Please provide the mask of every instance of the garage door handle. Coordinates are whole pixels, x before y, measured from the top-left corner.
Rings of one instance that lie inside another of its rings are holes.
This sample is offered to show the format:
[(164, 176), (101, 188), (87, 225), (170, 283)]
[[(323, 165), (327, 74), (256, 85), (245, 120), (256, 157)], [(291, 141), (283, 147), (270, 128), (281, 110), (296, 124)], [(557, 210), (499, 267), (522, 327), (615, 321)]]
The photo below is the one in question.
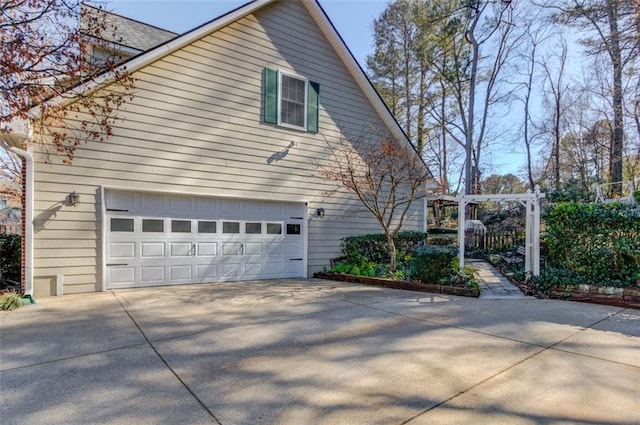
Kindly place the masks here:
[(190, 252), (191, 256), (195, 256), (196, 254), (196, 244), (194, 243), (192, 243), (191, 254)]
[(290, 261), (301, 261), (304, 259), (302, 258), (290, 258)]
[(240, 244), (240, 255), (244, 255), (244, 244)]

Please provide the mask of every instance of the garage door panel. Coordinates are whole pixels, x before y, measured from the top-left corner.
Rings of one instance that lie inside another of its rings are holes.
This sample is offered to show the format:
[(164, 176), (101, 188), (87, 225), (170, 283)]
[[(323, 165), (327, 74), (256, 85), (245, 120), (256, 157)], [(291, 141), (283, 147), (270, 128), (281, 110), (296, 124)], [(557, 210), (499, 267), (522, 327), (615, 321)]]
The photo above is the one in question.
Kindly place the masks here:
[(114, 284), (131, 284), (135, 283), (135, 267), (110, 267), (108, 271), (109, 277), (109, 281)]
[(263, 212), (265, 219), (281, 219), (286, 216), (286, 212), (281, 204), (273, 203), (266, 203)]
[(145, 259), (150, 258), (164, 258), (164, 252), (165, 242), (141, 242), (141, 258)]
[(265, 245), (265, 249), (266, 255), (272, 256), (273, 255), (282, 255), (284, 252), (284, 248), (282, 242), (283, 241), (275, 241), (271, 242), (266, 242)]
[(161, 282), (165, 280), (165, 270), (164, 266), (141, 266), (141, 280), (143, 283), (154, 282)]
[(197, 248), (196, 252), (199, 257), (203, 257), (216, 256), (217, 254), (217, 243), (213, 242), (201, 242), (197, 243)]
[(255, 255), (259, 256), (262, 255), (262, 243), (260, 242), (251, 242), (244, 244), (244, 255)]
[(218, 199), (202, 198), (197, 198), (195, 203), (196, 207), (196, 211), (199, 216), (214, 217), (218, 215)]
[(131, 259), (135, 258), (135, 250), (136, 244), (133, 242), (111, 242), (109, 245), (109, 253), (112, 259)]
[(221, 247), (221, 251), (223, 256), (232, 256), (239, 255), (241, 254), (241, 250), (242, 248), (241, 243), (237, 242), (223, 242)]
[(223, 264), (222, 267), (222, 271), (221, 278), (226, 279), (236, 278), (240, 278), (240, 265), (239, 263), (237, 264)]
[(222, 204), (222, 214), (226, 217), (236, 217), (242, 215), (242, 201), (238, 200), (234, 200), (224, 199), (226, 200), (221, 200)]
[(118, 210), (131, 210), (135, 209), (135, 199), (136, 195), (134, 193), (126, 192), (107, 192), (107, 204), (111, 209)]
[(297, 275), (301, 273), (302, 273), (302, 261), (291, 261), (285, 264), (285, 273), (289, 275), (292, 274)]
[(143, 210), (148, 211), (163, 211), (167, 209), (167, 205), (165, 203), (165, 196), (156, 194), (142, 194), (141, 199), (141, 206)]
[(244, 211), (244, 215), (249, 218), (259, 218), (263, 216), (262, 211), (262, 203), (258, 201), (246, 201), (244, 207), (245, 207)]
[(264, 265), (264, 270), (266, 274), (271, 275), (279, 275), (283, 274), (285, 270), (284, 263), (281, 261), (277, 262), (266, 262)]
[(193, 270), (192, 266), (188, 265), (183, 266), (169, 266), (170, 272), (170, 280), (192, 280), (193, 278), (192, 270)]
[(252, 278), (257, 278), (264, 274), (263, 269), (263, 265), (260, 263), (249, 263), (245, 265), (245, 277)]
[(170, 242), (170, 257), (190, 257), (192, 253), (192, 242)]
[(203, 280), (201, 279), (206, 279), (217, 280), (218, 276), (217, 269), (218, 271), (218, 266), (214, 264), (209, 265), (200, 265), (196, 266), (197, 272), (197, 278)]
[(298, 241), (294, 243), (288, 242), (284, 244), (285, 255), (302, 255), (301, 245)]

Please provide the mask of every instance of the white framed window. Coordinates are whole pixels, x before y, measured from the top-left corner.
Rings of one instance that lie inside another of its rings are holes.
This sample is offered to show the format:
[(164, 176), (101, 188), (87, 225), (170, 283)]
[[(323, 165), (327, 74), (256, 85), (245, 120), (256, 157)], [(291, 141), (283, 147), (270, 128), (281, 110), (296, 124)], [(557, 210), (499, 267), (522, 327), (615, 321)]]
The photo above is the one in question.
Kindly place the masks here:
[(265, 68), (263, 78), (263, 106), (264, 122), (313, 133), (318, 133), (319, 105), (319, 84), (301, 76), (277, 70)]
[(305, 130), (307, 127), (307, 102), (308, 96), (307, 85), (307, 79), (305, 78), (288, 74), (278, 71), (278, 85), (279, 91), (278, 98), (279, 102), (278, 107), (278, 125), (295, 127)]

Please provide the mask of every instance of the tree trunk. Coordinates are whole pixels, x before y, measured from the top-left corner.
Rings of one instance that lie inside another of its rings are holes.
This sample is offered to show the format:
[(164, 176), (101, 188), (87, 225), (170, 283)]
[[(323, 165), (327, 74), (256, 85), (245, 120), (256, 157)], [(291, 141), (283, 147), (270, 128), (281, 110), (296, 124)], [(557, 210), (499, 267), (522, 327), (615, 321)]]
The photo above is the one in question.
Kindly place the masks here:
[(390, 257), (389, 262), (389, 268), (390, 272), (395, 272), (397, 268), (397, 263), (396, 248), (395, 243), (391, 234), (387, 233), (387, 239), (388, 249)]
[[(609, 53), (611, 58), (613, 71), (613, 96), (612, 100), (613, 104), (614, 119), (613, 140), (610, 160), (612, 173), (611, 178), (613, 182), (621, 182), (623, 179), (622, 168), (623, 146), (624, 131), (623, 122), (623, 105), (622, 70), (623, 66), (620, 47), (620, 36), (618, 26), (618, 6), (616, 0), (608, 0), (606, 4), (610, 33), (610, 44)], [(617, 184), (612, 187), (615, 194), (620, 195), (622, 190), (621, 184)]]

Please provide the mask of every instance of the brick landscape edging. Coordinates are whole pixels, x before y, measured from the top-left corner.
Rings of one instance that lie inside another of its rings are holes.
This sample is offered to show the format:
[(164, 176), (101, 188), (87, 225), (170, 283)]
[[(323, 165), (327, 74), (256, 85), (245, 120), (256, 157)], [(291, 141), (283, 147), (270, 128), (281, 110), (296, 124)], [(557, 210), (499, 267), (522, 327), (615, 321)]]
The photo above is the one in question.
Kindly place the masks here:
[(601, 287), (594, 285), (576, 285), (563, 288), (552, 288), (549, 292), (549, 298), (592, 303), (631, 308), (640, 309), (640, 288), (629, 288)]
[(368, 277), (338, 273), (314, 273), (313, 277), (316, 278), (362, 284), (383, 287), (430, 293), (471, 297), (479, 298), (480, 293), (478, 289), (441, 285), (416, 283), (408, 281), (402, 281), (380, 278)]

